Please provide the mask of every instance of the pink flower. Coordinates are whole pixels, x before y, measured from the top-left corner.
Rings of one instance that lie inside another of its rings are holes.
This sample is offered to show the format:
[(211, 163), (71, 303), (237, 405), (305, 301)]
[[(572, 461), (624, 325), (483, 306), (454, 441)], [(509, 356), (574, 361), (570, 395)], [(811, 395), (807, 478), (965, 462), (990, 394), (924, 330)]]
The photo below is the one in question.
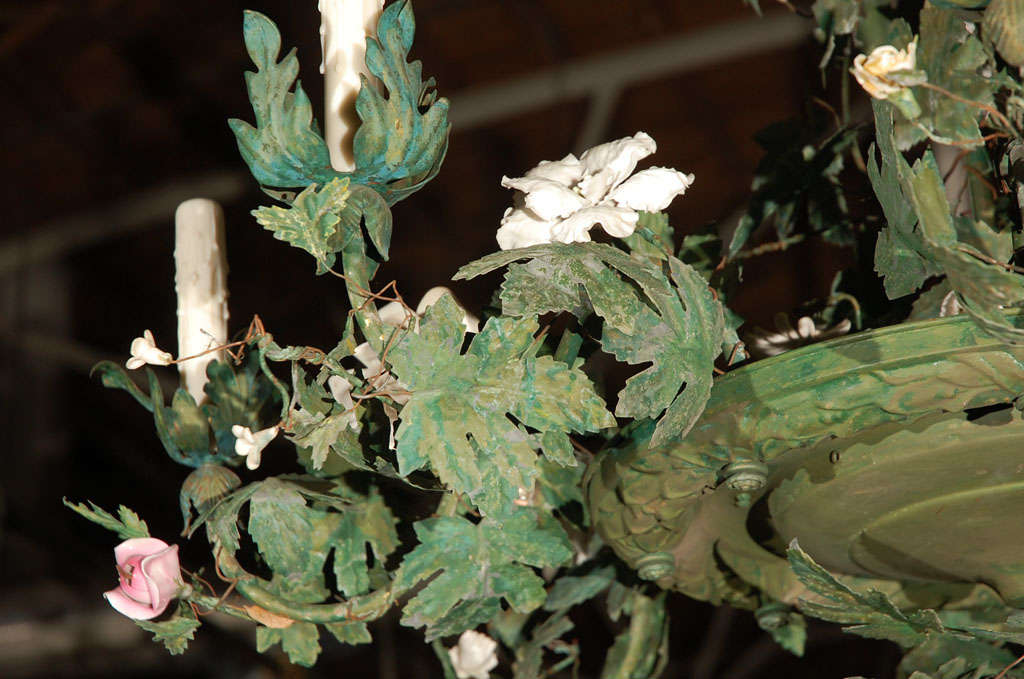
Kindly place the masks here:
[(138, 620), (148, 620), (161, 614), (183, 587), (179, 565), (177, 545), (170, 545), (156, 538), (132, 538), (123, 542), (114, 549), (115, 558), (120, 579), (119, 587), (104, 593), (104, 597), (117, 611), (130, 618)]

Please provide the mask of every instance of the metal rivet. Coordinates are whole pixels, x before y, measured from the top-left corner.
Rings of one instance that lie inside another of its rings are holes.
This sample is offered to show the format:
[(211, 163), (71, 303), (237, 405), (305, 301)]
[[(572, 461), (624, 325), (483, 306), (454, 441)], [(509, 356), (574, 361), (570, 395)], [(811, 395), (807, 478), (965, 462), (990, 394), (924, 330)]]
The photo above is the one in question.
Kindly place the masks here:
[(840, 452), (837, 450), (832, 450), (829, 454), (829, 461), (833, 464), (837, 464), (840, 460)]
[(670, 554), (662, 552), (645, 555), (637, 563), (637, 569), (639, 577), (645, 580), (654, 581), (658, 580), (673, 573), (675, 568), (675, 558)]
[(742, 492), (752, 492), (762, 488), (766, 485), (769, 470), (766, 464), (752, 460), (740, 460), (729, 464), (721, 470), (724, 483), (729, 489)]

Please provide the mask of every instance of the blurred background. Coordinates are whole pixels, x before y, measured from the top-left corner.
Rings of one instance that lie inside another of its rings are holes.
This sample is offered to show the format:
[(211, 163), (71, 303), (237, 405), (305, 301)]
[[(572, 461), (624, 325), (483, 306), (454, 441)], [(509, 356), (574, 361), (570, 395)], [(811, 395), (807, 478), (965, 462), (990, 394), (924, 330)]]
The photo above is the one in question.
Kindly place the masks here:
[[(185, 656), (171, 657), (99, 596), (114, 585), (113, 536), (61, 507), (61, 498), (133, 507), (159, 536), (179, 533), (178, 488), (187, 471), (165, 457), (147, 414), (124, 393), (104, 390), (88, 371), (100, 359), (124, 361), (132, 338), (150, 328), (163, 348), (175, 351), (176, 324), (173, 282), (173, 211), (179, 202), (198, 195), (219, 200), (226, 211), (232, 331), (241, 330), (257, 312), (280, 343), (333, 347), (345, 318), (344, 287), (333, 277), (317, 278), (307, 253), (285, 246), (257, 225), (248, 211), (268, 201), (247, 173), (225, 121), (232, 116), (252, 120), (241, 74), (251, 67), (241, 40), (242, 9), (261, 10), (278, 23), (286, 46), (297, 45), (306, 89), (315, 103), (322, 97), (316, 4), (313, 0), (10, 0), (0, 3), (0, 100), (5, 212), (0, 231), (0, 408), (3, 464), (0, 479), (0, 677), (279, 677), (376, 676), (386, 679), (440, 676), (439, 666), (418, 632), (398, 627), (394, 617), (376, 623), (374, 646), (343, 648), (329, 639), (316, 670), (289, 667), (278, 652), (256, 654), (253, 629), (210, 618)], [(815, 21), (773, 0), (763, 0), (763, 19), (737, 0), (414, 0), (418, 26), (413, 52), (452, 103), (453, 130), (446, 163), (435, 181), (396, 208), (393, 255), (376, 279), (380, 285), (395, 278), (407, 300), (447, 281), (460, 265), (495, 250), (494, 232), (512, 194), (498, 185), (502, 174), (517, 176), (537, 163), (644, 129), (658, 141), (658, 153), (647, 162), (695, 173), (697, 182), (669, 210), (678, 235), (732, 227), (743, 209), (761, 152), (753, 134), (771, 123), (807, 113), (812, 96), (836, 103), (817, 67), (822, 47), (811, 37)], [(812, 625), (806, 659), (799, 661), (774, 645), (749, 614), (677, 598), (673, 598), (672, 661), (665, 677), (711, 678), (893, 676), (897, 647), (842, 635), (834, 626)], [(771, 325), (771, 311), (795, 309), (805, 299), (827, 296), (832, 276), (851, 254), (809, 240), (778, 254), (752, 259), (731, 306), (752, 325)], [(585, 678), (595, 676), (615, 630), (598, 615), (578, 620)], [(469, 308), (480, 310), (501, 278), (495, 275), (453, 287)], [(206, 543), (183, 547), (183, 561), (202, 560)]]

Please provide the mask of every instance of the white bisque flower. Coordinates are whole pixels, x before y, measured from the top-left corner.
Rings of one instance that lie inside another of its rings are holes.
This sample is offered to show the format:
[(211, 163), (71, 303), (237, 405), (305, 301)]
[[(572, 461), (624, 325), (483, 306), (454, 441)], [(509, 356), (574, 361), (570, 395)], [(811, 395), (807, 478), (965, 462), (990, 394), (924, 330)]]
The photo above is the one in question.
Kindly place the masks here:
[(456, 646), (448, 650), (449, 656), (458, 679), (488, 679), (491, 670), (497, 666), (498, 662), (496, 653), (497, 643), (487, 635), (471, 630), (462, 633)]
[(239, 425), (233, 425), (231, 431), (236, 438), (235, 447), (235, 452), (239, 455), (246, 457), (246, 466), (251, 470), (257, 469), (261, 461), (262, 450), (277, 436), (280, 427), (276, 426), (253, 432), (247, 427)]
[(141, 337), (134, 338), (130, 346), (130, 352), (131, 356), (126, 363), (126, 367), (133, 370), (147, 364), (164, 366), (168, 365), (174, 360), (172, 354), (161, 350), (155, 344), (154, 336), (148, 328)]
[[(427, 308), (433, 305), (445, 294), (450, 294), (456, 304), (463, 312), (462, 322), (467, 332), (479, 333), (479, 318), (467, 311), (456, 298), (452, 290), (444, 286), (435, 286), (424, 293), (415, 310), (416, 319), (422, 318)], [(382, 323), (398, 328), (407, 328), (412, 316), (403, 305), (397, 302), (387, 302), (378, 311), (378, 315)]]
[(916, 67), (916, 40), (909, 44), (905, 50), (899, 50), (889, 44), (875, 48), (869, 55), (861, 54), (855, 57), (851, 71), (859, 83), (868, 94), (877, 99), (886, 99), (906, 88), (889, 77), (891, 73), (899, 71), (913, 71)]
[(841, 336), (849, 332), (852, 324), (848, 318), (832, 327), (816, 324), (812, 318), (805, 316), (798, 319), (796, 327), (793, 327), (788, 317), (784, 313), (775, 316), (776, 333), (758, 328), (748, 333), (748, 347), (755, 353), (762, 356), (774, 356), (792, 349)]
[(633, 174), (638, 162), (656, 151), (656, 142), (643, 131), (635, 135), (590, 148), (577, 159), (572, 153), (559, 161), (544, 161), (520, 178), (503, 177), (502, 186), (518, 190), (513, 206), (506, 211), (496, 235), (500, 248), (505, 250), (555, 242), (566, 243), (591, 241), (590, 230), (596, 224), (613, 237), (626, 237), (634, 232), (640, 211), (656, 212), (665, 209), (677, 195), (683, 194), (695, 177), (670, 168), (654, 167)]
[(351, 395), (352, 384), (346, 379), (337, 375), (333, 375), (328, 378), (327, 382), (328, 388), (333, 397), (344, 409), (344, 419), (348, 426), (355, 431), (359, 431), (362, 428), (355, 412), (356, 405)]

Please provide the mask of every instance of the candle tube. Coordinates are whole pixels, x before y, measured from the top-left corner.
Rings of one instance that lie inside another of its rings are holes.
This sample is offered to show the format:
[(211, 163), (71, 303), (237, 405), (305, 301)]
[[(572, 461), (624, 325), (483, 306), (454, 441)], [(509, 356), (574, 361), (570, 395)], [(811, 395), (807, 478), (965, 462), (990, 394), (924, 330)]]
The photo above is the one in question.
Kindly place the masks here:
[(383, 7), (383, 0), (318, 0), (322, 19), (320, 30), (323, 59), (320, 68), (325, 77), (325, 108), (324, 121), (325, 135), (333, 169), (347, 173), (354, 169), (353, 137), (360, 122), (354, 106), (360, 87), (360, 73), (370, 76), (365, 65), (365, 38), (374, 31)]
[[(179, 358), (192, 356), (226, 343), (228, 314), (226, 277), (227, 273), (223, 212), (219, 204), (209, 199), (197, 198), (182, 202), (175, 211), (176, 239), (175, 252)], [(203, 389), (206, 382), (206, 367), (212, 361), (223, 357), (223, 350), (178, 363), (179, 370), (183, 386), (199, 404), (205, 397)]]

